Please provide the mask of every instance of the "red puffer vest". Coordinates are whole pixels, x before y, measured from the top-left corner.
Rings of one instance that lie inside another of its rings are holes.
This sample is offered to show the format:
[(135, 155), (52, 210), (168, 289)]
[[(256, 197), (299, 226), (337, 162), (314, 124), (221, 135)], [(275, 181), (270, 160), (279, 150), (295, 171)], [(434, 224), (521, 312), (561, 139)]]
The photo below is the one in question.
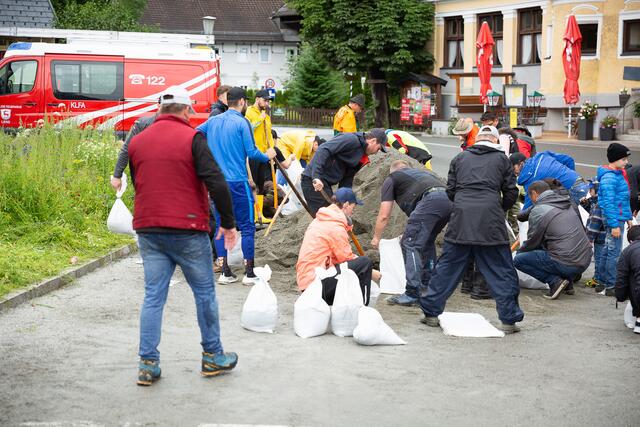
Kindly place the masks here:
[(182, 119), (172, 115), (160, 115), (152, 125), (139, 134), (132, 138), (128, 148), (129, 158), (135, 174), (135, 202), (133, 226), (135, 230), (154, 227), (192, 230), (209, 232), (209, 210), (206, 186), (196, 175), (192, 153), (192, 140), (197, 131)]

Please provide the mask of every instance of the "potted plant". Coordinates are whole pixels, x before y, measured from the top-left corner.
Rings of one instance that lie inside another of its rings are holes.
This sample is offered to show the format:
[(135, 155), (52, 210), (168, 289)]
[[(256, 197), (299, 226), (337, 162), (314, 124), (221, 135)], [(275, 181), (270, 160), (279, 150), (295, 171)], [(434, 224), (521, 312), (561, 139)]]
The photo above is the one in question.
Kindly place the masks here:
[(640, 101), (637, 101), (633, 103), (633, 128), (636, 130), (640, 130)]
[(619, 120), (615, 117), (610, 115), (604, 118), (600, 123), (599, 136), (601, 141), (610, 141), (615, 140), (615, 136), (616, 128)]
[(588, 99), (581, 107), (578, 116), (578, 140), (593, 140), (593, 121), (597, 114), (598, 104), (591, 103)]

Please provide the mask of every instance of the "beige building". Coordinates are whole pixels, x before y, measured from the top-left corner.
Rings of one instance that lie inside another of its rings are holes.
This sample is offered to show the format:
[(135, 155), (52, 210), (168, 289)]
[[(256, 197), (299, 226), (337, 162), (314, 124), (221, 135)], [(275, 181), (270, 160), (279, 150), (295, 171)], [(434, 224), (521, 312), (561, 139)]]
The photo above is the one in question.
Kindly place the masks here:
[[(547, 97), (543, 104), (548, 110), (544, 130), (565, 130), (567, 107), (563, 100), (562, 93), (565, 79), (562, 62), (563, 40), (567, 17), (571, 14), (575, 15), (583, 35), (581, 73), (579, 82), (581, 93), (580, 103), (588, 99), (602, 106), (595, 125), (607, 114), (622, 115), (618, 98), (620, 88), (640, 88), (640, 0), (520, 0), (432, 0), (435, 6), (436, 25), (432, 47), (436, 63), (434, 74), (451, 81), (451, 75), (475, 72), (476, 49), (475, 40), (482, 22), (488, 22), (496, 42), (493, 73), (505, 73), (516, 82), (527, 85), (527, 94), (537, 90)], [(477, 78), (461, 76), (457, 95), (455, 80), (443, 90), (443, 112), (446, 117), (465, 113), (464, 101), (479, 93), (479, 82)], [(504, 77), (491, 79), (494, 90), (502, 94)], [(631, 122), (631, 104), (637, 96), (636, 94), (628, 104), (626, 115), (628, 129)]]

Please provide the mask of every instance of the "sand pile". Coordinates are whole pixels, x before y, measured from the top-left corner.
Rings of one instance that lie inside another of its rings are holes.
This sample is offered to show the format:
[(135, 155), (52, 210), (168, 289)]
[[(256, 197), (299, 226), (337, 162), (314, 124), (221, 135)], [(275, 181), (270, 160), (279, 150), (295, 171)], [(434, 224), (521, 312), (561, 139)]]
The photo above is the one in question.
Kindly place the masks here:
[[(380, 191), (383, 182), (389, 174), (389, 167), (394, 160), (401, 159), (409, 161), (415, 167), (424, 167), (416, 161), (394, 150), (386, 154), (380, 153), (370, 157), (371, 163), (357, 173), (354, 183), (354, 191), (359, 198), (363, 200), (364, 205), (356, 208), (354, 218), (354, 231), (365, 253), (377, 263), (379, 259), (378, 251), (372, 248), (370, 244), (380, 203)], [(256, 236), (256, 257), (258, 266), (267, 263), (275, 270), (291, 269), (293, 274), (303, 236), (312, 217), (303, 209), (295, 214), (285, 217), (278, 218), (268, 237), (264, 237), (265, 230), (257, 231)], [(391, 238), (396, 237), (402, 233), (406, 224), (406, 215), (395, 205), (383, 238)]]

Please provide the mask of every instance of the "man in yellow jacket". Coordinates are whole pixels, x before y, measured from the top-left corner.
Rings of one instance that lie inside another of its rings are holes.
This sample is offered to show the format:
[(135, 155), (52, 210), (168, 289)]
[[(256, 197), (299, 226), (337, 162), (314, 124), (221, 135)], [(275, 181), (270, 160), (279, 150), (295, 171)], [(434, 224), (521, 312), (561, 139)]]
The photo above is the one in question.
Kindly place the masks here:
[(356, 132), (357, 130), (355, 114), (360, 112), (364, 109), (365, 99), (363, 94), (358, 94), (352, 97), (347, 105), (340, 108), (334, 117), (334, 122), (333, 127), (334, 131), (334, 135), (345, 132)]
[[(256, 92), (255, 100), (253, 105), (247, 108), (245, 115), (251, 126), (256, 146), (261, 152), (265, 153), (268, 148), (275, 148), (275, 143), (272, 134), (272, 128), (270, 116), (266, 113), (270, 102), (270, 96), (267, 90), (262, 89)], [(268, 181), (273, 181), (270, 164), (250, 160), (249, 164), (252, 178), (260, 195), (264, 192), (264, 184)], [(277, 156), (281, 162), (284, 160), (281, 156)]]
[(316, 151), (319, 144), (324, 143), (323, 139), (318, 137), (314, 131), (310, 130), (294, 130), (283, 133), (278, 139), (275, 146), (280, 150), (283, 156), (287, 159), (294, 155), (296, 159), (300, 161), (303, 167), (310, 161)]

